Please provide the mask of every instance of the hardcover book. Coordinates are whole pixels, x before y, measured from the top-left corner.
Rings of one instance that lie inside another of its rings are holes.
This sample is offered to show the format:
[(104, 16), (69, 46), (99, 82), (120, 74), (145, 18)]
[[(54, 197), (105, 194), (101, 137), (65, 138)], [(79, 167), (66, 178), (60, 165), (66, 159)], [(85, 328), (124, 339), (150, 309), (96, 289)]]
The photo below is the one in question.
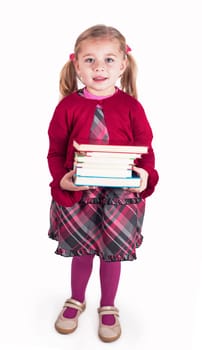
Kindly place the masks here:
[(126, 178), (104, 177), (84, 176), (76, 176), (75, 179), (75, 185), (80, 186), (88, 186), (103, 187), (107, 187), (134, 188), (138, 188), (140, 185), (140, 181), (141, 181), (139, 176), (134, 176)]
[(134, 153), (141, 153), (139, 154), (147, 153), (148, 149), (147, 146), (131, 146), (119, 145), (99, 144), (80, 144), (74, 140), (73, 143), (74, 148), (78, 151), (81, 152), (106, 152)]

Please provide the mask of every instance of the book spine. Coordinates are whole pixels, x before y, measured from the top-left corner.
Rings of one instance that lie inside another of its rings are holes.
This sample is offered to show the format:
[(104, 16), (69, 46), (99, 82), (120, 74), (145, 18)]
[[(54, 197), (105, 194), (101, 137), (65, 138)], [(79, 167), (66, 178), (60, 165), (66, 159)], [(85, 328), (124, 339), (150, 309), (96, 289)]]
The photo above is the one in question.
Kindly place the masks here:
[[(133, 160), (137, 158), (141, 158), (141, 154), (135, 153), (128, 153), (104, 152), (86, 152), (86, 154), (82, 156), (84, 157), (103, 158), (112, 158), (110, 159), (119, 158), (124, 159), (124, 158)], [(79, 152), (79, 156), (82, 157), (80, 153)]]
[(101, 161), (102, 162), (82, 162), (74, 161), (75, 167), (86, 169), (86, 168), (91, 169), (110, 169), (110, 167), (113, 167), (113, 169), (121, 170), (123, 169), (127, 169), (129, 170), (133, 167), (131, 166), (135, 163), (123, 162), (125, 163), (115, 162), (107, 162), (105, 163)]
[(140, 179), (139, 177), (131, 178), (106, 178), (100, 177), (86, 176), (76, 176), (75, 179), (75, 185), (80, 186), (87, 186), (108, 187), (121, 187), (121, 188), (125, 187), (138, 188), (140, 185)]
[(115, 152), (122, 153), (147, 153), (148, 149), (148, 147), (147, 146), (143, 146), (117, 145), (96, 144), (81, 144), (77, 143), (74, 139), (73, 143), (73, 147), (78, 151), (83, 152), (112, 152), (117, 153)]
[(108, 177), (130, 177), (132, 176), (132, 170), (130, 169), (114, 169), (116, 170), (110, 169), (106, 169), (102, 168), (98, 169), (94, 168), (87, 168), (81, 167), (83, 168), (76, 167), (76, 174), (80, 176), (89, 176)]
[(109, 158), (87, 157), (83, 158), (79, 157), (75, 157), (74, 160), (79, 163), (88, 164), (121, 164), (133, 164), (134, 162), (134, 160), (132, 159), (122, 158), (124, 159), (118, 158)]

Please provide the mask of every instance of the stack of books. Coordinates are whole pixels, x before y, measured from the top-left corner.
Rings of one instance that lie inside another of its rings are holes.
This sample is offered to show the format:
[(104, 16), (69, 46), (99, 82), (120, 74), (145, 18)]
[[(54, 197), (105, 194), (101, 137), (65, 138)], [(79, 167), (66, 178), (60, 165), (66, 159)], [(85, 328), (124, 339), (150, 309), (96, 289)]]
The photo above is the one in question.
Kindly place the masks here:
[(142, 154), (147, 153), (147, 146), (123, 146), (113, 145), (91, 144), (80, 144), (74, 141), (73, 145), (75, 149), (74, 168), (76, 170), (74, 180), (75, 185), (80, 186), (107, 187), (115, 187), (136, 188), (140, 186), (140, 176), (132, 170), (135, 159), (140, 158)]

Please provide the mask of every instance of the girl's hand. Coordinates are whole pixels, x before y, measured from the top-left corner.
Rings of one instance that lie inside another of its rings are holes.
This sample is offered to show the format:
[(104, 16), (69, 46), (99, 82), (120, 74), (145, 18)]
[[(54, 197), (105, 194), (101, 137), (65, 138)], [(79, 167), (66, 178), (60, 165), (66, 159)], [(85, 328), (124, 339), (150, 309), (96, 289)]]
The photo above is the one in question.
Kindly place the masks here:
[(72, 177), (74, 176), (75, 172), (75, 170), (71, 170), (73, 171), (70, 171), (64, 175), (60, 182), (60, 186), (63, 190), (74, 191), (80, 191), (87, 190), (90, 188), (87, 186), (75, 186), (73, 182)]
[(132, 167), (133, 171), (134, 171), (139, 175), (141, 180), (140, 185), (140, 187), (138, 188), (129, 188), (128, 190), (132, 192), (137, 192), (139, 193), (145, 190), (147, 186), (148, 178), (148, 173), (145, 169), (134, 166)]

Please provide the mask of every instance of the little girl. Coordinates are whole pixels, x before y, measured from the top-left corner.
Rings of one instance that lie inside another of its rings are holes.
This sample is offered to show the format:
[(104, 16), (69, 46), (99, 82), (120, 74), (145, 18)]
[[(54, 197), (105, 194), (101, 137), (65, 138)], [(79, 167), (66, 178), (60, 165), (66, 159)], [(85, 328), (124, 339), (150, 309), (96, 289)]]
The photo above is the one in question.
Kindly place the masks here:
[[(100, 304), (98, 309), (99, 319), (98, 335), (103, 342), (111, 342), (119, 338), (121, 333), (121, 327), (118, 317), (120, 312), (115, 305), (115, 299), (119, 282), (121, 267), (121, 261), (133, 261), (136, 257), (136, 248), (140, 246), (142, 242), (141, 230), (143, 221), (145, 205), (145, 198), (152, 194), (158, 181), (158, 174), (155, 168), (155, 159), (152, 147), (152, 131), (143, 108), (137, 99), (136, 86), (136, 65), (124, 37), (117, 29), (103, 25), (96, 25), (84, 31), (76, 40), (74, 51), (62, 70), (60, 80), (60, 91), (63, 97), (56, 108), (50, 123), (48, 132), (49, 138), (48, 164), (53, 179), (50, 185), (52, 197), (50, 213), (50, 222), (49, 237), (58, 241), (56, 253), (66, 257), (72, 257), (71, 274), (71, 298), (66, 300), (65, 304), (56, 321), (55, 327), (58, 332), (65, 334), (71, 333), (77, 328), (79, 316), (86, 309), (85, 292), (92, 270), (94, 255), (100, 258), (100, 275), (101, 295)], [(75, 186), (73, 181), (74, 175), (73, 165), (74, 155), (73, 140), (82, 143), (93, 143), (100, 142), (119, 145), (139, 145), (148, 147), (148, 153), (143, 155), (133, 166), (133, 170), (138, 173), (141, 179), (141, 184), (139, 188), (129, 189), (102, 187), (96, 188)], [(77, 85), (79, 81), (84, 85), (80, 90)], [(121, 88), (116, 86), (119, 80)]]

